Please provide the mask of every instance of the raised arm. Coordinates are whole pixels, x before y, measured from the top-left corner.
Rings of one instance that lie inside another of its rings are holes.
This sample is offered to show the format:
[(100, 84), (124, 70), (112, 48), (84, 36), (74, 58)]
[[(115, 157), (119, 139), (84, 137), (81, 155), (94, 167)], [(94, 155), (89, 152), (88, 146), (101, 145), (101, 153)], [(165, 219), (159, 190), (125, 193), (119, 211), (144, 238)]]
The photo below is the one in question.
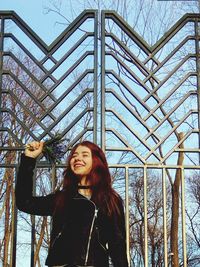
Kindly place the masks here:
[(33, 196), (33, 177), (35, 169), (36, 162), (36, 158), (42, 153), (43, 142), (33, 142), (26, 148), (25, 153), (21, 155), (21, 159), (20, 164), (17, 175), (17, 181), (15, 190), (16, 204), (17, 208), (20, 210), (30, 214), (47, 216), (48, 215), (52, 215), (53, 211), (55, 198), (55, 194), (49, 194), (51, 195), (37, 197)]

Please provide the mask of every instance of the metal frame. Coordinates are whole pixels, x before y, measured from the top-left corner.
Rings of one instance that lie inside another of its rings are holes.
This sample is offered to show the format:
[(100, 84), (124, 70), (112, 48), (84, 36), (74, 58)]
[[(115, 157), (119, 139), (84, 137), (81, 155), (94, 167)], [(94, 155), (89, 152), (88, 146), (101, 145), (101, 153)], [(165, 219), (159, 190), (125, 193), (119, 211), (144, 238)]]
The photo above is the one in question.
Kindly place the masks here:
[[(166, 189), (167, 169), (181, 169), (182, 222), (183, 266), (187, 267), (187, 252), (185, 210), (185, 182), (184, 171), (188, 169), (199, 170), (200, 166), (193, 164), (176, 165), (168, 161), (174, 154), (182, 152), (185, 154), (190, 153), (197, 155), (199, 163), (200, 141), (199, 131), (200, 119), (200, 99), (199, 95), (200, 73), (199, 43), (200, 37), (199, 32), (200, 14), (187, 14), (178, 21), (154, 46), (150, 47), (119, 15), (112, 11), (101, 11), (101, 36), (98, 35), (98, 10), (86, 10), (75, 19), (52, 44), (46, 45), (15, 12), (5, 11), (0, 12), (1, 25), (0, 46), (0, 88), (1, 118), (0, 133), (6, 133), (14, 142), (16, 146), (1, 146), (0, 150), (2, 154), (7, 152), (16, 151), (17, 159), (24, 146), (24, 140), (19, 139), (11, 130), (4, 126), (2, 119), (5, 113), (11, 115), (26, 132), (30, 139), (40, 140), (48, 136), (52, 136), (55, 129), (78, 103), (87, 95), (92, 94), (92, 106), (82, 108), (81, 112), (72, 118), (69, 124), (62, 131), (62, 135), (66, 136), (74, 126), (78, 124), (85, 114), (92, 114), (92, 123), (83, 128), (80, 128), (69, 142), (69, 147), (73, 146), (79, 139), (87, 137), (87, 133), (92, 133), (92, 140), (96, 143), (100, 143), (104, 153), (131, 153), (136, 158), (130, 163), (113, 162), (109, 164), (110, 168), (125, 169), (124, 189), (125, 193), (126, 223), (127, 236), (130, 236), (129, 219), (130, 184), (129, 170), (138, 168), (143, 170), (144, 198), (144, 266), (149, 267), (148, 246), (148, 208), (147, 204), (148, 196), (147, 186), (149, 169), (162, 171), (163, 219), (164, 247), (164, 266), (169, 266), (169, 252), (167, 236), (167, 211), (166, 204), (167, 200)], [(39, 134), (32, 132), (26, 124), (18, 118), (14, 112), (7, 107), (2, 106), (4, 95), (8, 95), (16, 101), (37, 123), (40, 129)], [(36, 104), (42, 111), (41, 116), (37, 116), (10, 90), (4, 88), (3, 79), (6, 75), (12, 78)], [(24, 72), (43, 92), (39, 100), (22, 81), (9, 70), (4, 68), (4, 57), (12, 58)], [(190, 119), (195, 113), (198, 118), (197, 127), (186, 130), (183, 138), (175, 143), (163, 155), (158, 153), (158, 149), (181, 127), (183, 123)], [(197, 97), (197, 109), (188, 109), (166, 134), (162, 135), (157, 130), (192, 96)], [(86, 76), (91, 74), (93, 78), (93, 84), (92, 88), (85, 87), (84, 89), (59, 116), (55, 116), (55, 109), (81, 82)], [(164, 115), (160, 116), (159, 111), (176, 91), (180, 89), (189, 77), (196, 77), (197, 84), (189, 91)], [(193, 41), (195, 53), (188, 53), (173, 69), (169, 71), (165, 77), (160, 79), (158, 73), (188, 41)], [(163, 96), (160, 91), (175, 73), (190, 59), (195, 59), (197, 70), (186, 72), (183, 78)], [(91, 56), (93, 60), (93, 68), (85, 67), (84, 71), (75, 79), (74, 83), (68, 86), (61, 96), (57, 97), (54, 91), (80, 65), (82, 61)], [(189, 23), (193, 23), (194, 33), (181, 40), (172, 51), (165, 55), (164, 59), (159, 60), (157, 54)], [(20, 60), (14, 52), (6, 50), (5, 43), (7, 39), (12, 40), (42, 73), (40, 77), (36, 77)], [(11, 32), (7, 32), (5, 25), (7, 20), (11, 20), (42, 53), (42, 58), (37, 58), (21, 39)], [(72, 64), (58, 79), (55, 73), (84, 42), (92, 37), (92, 45), (80, 56)], [(88, 30), (57, 60), (56, 53), (67, 41), (71, 37), (83, 27), (84, 23), (91, 23), (92, 20), (93, 30)], [(13, 217), (14, 225), (12, 252), (12, 267), (16, 266), (17, 213), (16, 209)], [(194, 147), (181, 149), (180, 145), (188, 140), (193, 133), (198, 135), (199, 144)], [(118, 31), (126, 36), (136, 50), (143, 52), (143, 59), (130, 47), (119, 39)], [(124, 94), (129, 95), (139, 105), (143, 108), (145, 115), (140, 113), (128, 102), (128, 98), (118, 91), (123, 89)], [(124, 117), (116, 107), (108, 104), (111, 98), (125, 110), (130, 117)], [(52, 171), (52, 189), (54, 189), (57, 168), (64, 168), (65, 163), (55, 165)], [(17, 172), (18, 160), (14, 163), (0, 162), (0, 168), (14, 168)], [(34, 219), (33, 217), (32, 237), (31, 266), (33, 266), (34, 250)], [(134, 139), (145, 148), (143, 154), (133, 143)], [(41, 168), (50, 167), (46, 162), (42, 161), (37, 165)], [(101, 67), (98, 69), (98, 55), (101, 51)], [(131, 122), (132, 118), (137, 122), (139, 133)], [(52, 122), (47, 125), (42, 121), (48, 117)], [(52, 102), (47, 108), (44, 103), (47, 98)], [(44, 84), (49, 78), (52, 84), (48, 87)], [(45, 67), (49, 60), (54, 67)], [(109, 31), (110, 24), (118, 30)], [(127, 251), (130, 251), (130, 243), (128, 238)], [(155, 141), (154, 146), (149, 142), (150, 138)], [(141, 130), (141, 125), (146, 132), (145, 136)], [(142, 89), (143, 93), (137, 91), (138, 86)], [(113, 83), (107, 83), (111, 76)], [(135, 83), (136, 89), (131, 84), (131, 80)], [(132, 62), (130, 66), (127, 62), (127, 58)], [(153, 87), (149, 87), (148, 83), (154, 83)], [(123, 133), (123, 129), (128, 132), (128, 136)], [(98, 102), (98, 93), (102, 95)], [(148, 101), (152, 101), (155, 105), (150, 105)], [(149, 123), (149, 119), (153, 119), (154, 123)], [(124, 53), (125, 57), (120, 56), (120, 52)], [(150, 69), (151, 62), (155, 67)], [(97, 77), (100, 71), (100, 81)], [(100, 50), (98, 47), (100, 36)], [(115, 120), (120, 127), (116, 127)], [(112, 135), (112, 142), (108, 141)], [(129, 263), (131, 257), (128, 252)], [(110, 125), (110, 119), (114, 123)]]
[[(148, 194), (147, 187), (147, 170), (152, 169), (162, 169), (163, 218), (164, 248), (164, 266), (169, 266), (169, 260), (170, 252), (168, 247), (167, 232), (166, 188), (166, 170), (173, 169), (180, 169), (182, 174), (181, 177), (181, 192), (182, 234), (183, 256), (183, 267), (187, 266), (186, 224), (185, 213), (185, 183), (184, 170), (189, 169), (200, 169), (199, 165), (189, 165), (177, 166), (176, 164), (166, 163), (169, 158), (176, 152), (191, 153), (196, 153), (199, 160), (200, 145), (195, 146), (197, 147), (180, 149), (179, 146), (189, 138), (192, 133), (196, 133), (199, 139), (199, 122), (197, 127), (184, 132), (184, 137), (180, 140), (164, 155), (159, 155), (157, 151), (167, 140), (192, 114), (197, 114), (199, 120), (199, 83), (200, 79), (199, 70), (199, 30), (200, 14), (187, 14), (180, 19), (155, 45), (151, 47), (115, 12), (106, 10), (102, 12), (101, 21), (101, 94), (101, 144), (105, 152), (120, 152), (132, 152), (137, 160), (135, 164), (111, 164), (110, 167), (115, 168), (125, 168), (125, 188), (126, 218), (127, 236), (130, 237), (129, 220), (129, 183), (128, 170), (131, 168), (142, 168), (144, 173), (144, 261), (144, 267), (150, 266), (149, 258), (148, 239), (148, 232), (147, 201)], [(160, 136), (155, 132), (191, 95), (195, 95), (198, 100), (198, 104), (196, 109), (188, 109), (185, 113), (165, 136)], [(197, 81), (197, 86), (185, 95), (161, 118), (156, 113), (162, 106), (177, 89), (181, 87), (188, 78), (195, 76)], [(196, 62), (196, 71), (186, 72), (183, 78), (163, 97), (159, 97), (157, 93), (171, 77), (189, 58), (193, 58)], [(176, 53), (189, 40), (193, 40), (195, 44), (195, 53), (189, 53), (161, 80), (157, 78), (157, 73)], [(177, 44), (175, 48), (160, 61), (156, 55), (180, 31), (185, 28), (188, 22), (194, 23), (194, 34), (187, 36)], [(119, 87), (121, 86), (138, 102), (147, 110), (147, 115), (143, 116), (131, 107), (127, 99), (123, 98), (111, 82), (105, 81), (109, 75), (116, 79)], [(141, 123), (147, 132), (145, 136), (133, 128), (135, 127), (124, 117), (119, 112), (120, 107), (125, 107), (128, 111), (137, 121), (139, 126)], [(132, 46), (135, 44), (145, 55), (142, 60), (124, 43), (118, 38), (118, 32), (127, 36), (131, 41)], [(129, 85), (125, 79), (126, 73), (148, 93), (143, 99), (139, 92)], [(123, 128), (129, 130), (129, 135), (125, 136), (122, 131), (111, 124), (108, 117), (111, 112), (115, 120), (119, 120)], [(142, 145), (147, 149), (147, 153), (140, 154), (130, 141), (136, 137)], [(113, 107), (107, 103), (110, 95), (120, 103), (118, 107)], [(118, 73), (112, 68), (110, 56), (115, 62), (119, 69), (124, 70), (125, 74), (121, 72)], [(115, 146), (107, 140), (112, 137), (108, 134), (112, 133), (114, 140), (116, 137), (121, 145)], [(127, 65), (126, 56), (132, 61), (132, 65), (136, 65), (136, 72), (132, 71), (131, 67)], [(156, 139), (155, 146), (148, 145), (147, 139), (152, 136)], [(155, 88), (148, 87), (147, 83), (151, 78), (156, 85)], [(156, 103), (152, 108), (148, 103), (149, 98), (154, 98)], [(147, 64), (151, 61), (157, 66), (153, 70), (149, 69)], [(156, 122), (154, 126), (148, 124), (148, 119), (152, 116)], [(151, 161), (150, 155), (155, 155), (155, 161)], [(130, 248), (130, 240), (127, 243), (127, 252)], [(124, 52), (124, 61), (119, 52)], [(142, 79), (138, 74), (139, 70), (144, 77)]]

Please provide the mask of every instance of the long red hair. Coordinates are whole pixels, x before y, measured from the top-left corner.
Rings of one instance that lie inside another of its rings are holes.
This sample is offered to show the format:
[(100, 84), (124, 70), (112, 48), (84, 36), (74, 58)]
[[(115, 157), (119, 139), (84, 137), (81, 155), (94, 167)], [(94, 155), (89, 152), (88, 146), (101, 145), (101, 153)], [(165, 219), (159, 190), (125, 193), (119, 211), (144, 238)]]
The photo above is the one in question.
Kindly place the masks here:
[(86, 178), (89, 182), (92, 187), (92, 201), (104, 212), (110, 216), (113, 214), (119, 214), (119, 203), (121, 199), (119, 195), (112, 187), (112, 181), (106, 158), (104, 153), (100, 147), (93, 143), (89, 141), (83, 141), (83, 142), (76, 144), (71, 151), (69, 156), (67, 160), (67, 165), (64, 171), (64, 176), (63, 187), (64, 191), (68, 192), (72, 192), (73, 190), (77, 188), (78, 178), (72, 171), (70, 166), (70, 162), (74, 153), (78, 146), (85, 146), (91, 150), (92, 158), (92, 169)]

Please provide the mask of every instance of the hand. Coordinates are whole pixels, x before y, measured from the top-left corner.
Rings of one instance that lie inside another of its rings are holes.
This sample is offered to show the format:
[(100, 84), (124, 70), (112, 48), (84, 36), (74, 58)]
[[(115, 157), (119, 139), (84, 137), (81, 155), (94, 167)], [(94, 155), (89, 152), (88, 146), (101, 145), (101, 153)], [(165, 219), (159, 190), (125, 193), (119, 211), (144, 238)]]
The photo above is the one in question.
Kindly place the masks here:
[(44, 142), (43, 141), (37, 142), (38, 141), (34, 141), (26, 145), (25, 154), (25, 155), (29, 157), (34, 158), (38, 157), (42, 152), (44, 144)]

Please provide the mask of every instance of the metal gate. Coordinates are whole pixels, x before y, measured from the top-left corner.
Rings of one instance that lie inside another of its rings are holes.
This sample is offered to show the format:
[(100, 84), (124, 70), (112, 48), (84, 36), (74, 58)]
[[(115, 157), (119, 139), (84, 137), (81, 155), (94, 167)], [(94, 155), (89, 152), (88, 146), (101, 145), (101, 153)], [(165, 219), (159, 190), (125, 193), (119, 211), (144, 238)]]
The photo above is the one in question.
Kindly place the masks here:
[[(155, 44), (151, 47), (114, 11), (102, 11), (99, 22), (97, 10), (86, 10), (71, 23), (55, 41), (48, 47), (15, 12), (0, 12), (1, 23), (0, 52), (1, 123), (0, 128), (1, 145), (0, 222), (0, 259), (3, 266), (22, 266), (25, 261), (24, 250), (30, 248), (26, 254), (30, 267), (43, 265), (49, 240), (48, 230), (50, 223), (49, 219), (30, 217), (16, 211), (14, 200), (14, 187), (20, 152), (28, 141), (48, 138), (58, 131), (66, 138), (68, 149), (80, 140), (87, 139), (99, 144), (106, 153), (113, 178), (113, 184), (125, 200), (127, 240), (127, 249), (130, 266), (176, 266), (176, 260), (183, 267), (189, 266), (193, 263), (199, 263), (199, 243), (198, 232), (200, 226), (198, 212), (200, 205), (198, 201), (199, 171), (199, 80), (200, 76), (199, 39), (200, 15), (196, 14), (185, 15)], [(37, 166), (37, 174), (35, 178), (35, 194), (48, 193), (61, 185), (61, 172), (65, 165), (65, 160), (49, 170), (49, 165), (42, 158)], [(102, 25), (98, 32), (98, 23)]]

